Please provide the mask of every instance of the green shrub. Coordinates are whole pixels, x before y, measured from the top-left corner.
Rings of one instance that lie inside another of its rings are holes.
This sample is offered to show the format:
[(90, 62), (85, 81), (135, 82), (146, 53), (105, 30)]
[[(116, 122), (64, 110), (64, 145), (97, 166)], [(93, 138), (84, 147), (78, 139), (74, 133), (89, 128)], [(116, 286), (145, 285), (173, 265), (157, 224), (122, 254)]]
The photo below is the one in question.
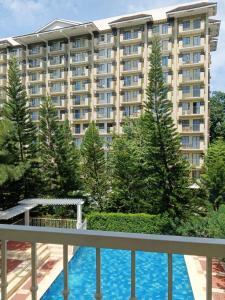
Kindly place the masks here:
[(169, 221), (167, 217), (159, 215), (139, 214), (110, 213), (103, 213), (93, 212), (87, 216), (87, 225), (89, 230), (98, 230), (107, 231), (124, 232), (139, 233), (158, 234), (167, 233), (169, 226)]

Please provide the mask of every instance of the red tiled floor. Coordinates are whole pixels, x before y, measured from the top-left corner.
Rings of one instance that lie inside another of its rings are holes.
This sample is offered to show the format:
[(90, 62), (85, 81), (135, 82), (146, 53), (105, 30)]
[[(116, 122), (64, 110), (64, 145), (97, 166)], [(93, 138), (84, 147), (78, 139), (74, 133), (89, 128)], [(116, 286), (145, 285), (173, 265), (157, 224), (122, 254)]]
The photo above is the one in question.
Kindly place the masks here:
[(13, 300), (24, 300), (30, 295), (28, 294), (16, 294), (10, 299)]
[(23, 242), (9, 241), (7, 244), (7, 248), (9, 251), (16, 250), (24, 251), (30, 248), (31, 248), (31, 243), (29, 242)]
[(57, 261), (55, 260), (49, 260), (41, 267), (41, 271), (46, 271), (46, 272), (51, 270), (53, 268)]
[(214, 275), (212, 279), (212, 284), (213, 288), (225, 289), (225, 276), (215, 275)]
[[(7, 259), (7, 273), (12, 272), (16, 267), (22, 263), (22, 260), (12, 259)], [(0, 266), (1, 264), (1, 258), (0, 260)]]
[[(30, 290), (31, 286), (31, 279), (29, 279), (24, 285), (22, 288), (22, 289), (26, 290)], [(44, 277), (45, 276), (39, 273), (37, 275), (37, 283), (40, 283), (43, 279)]]
[(216, 300), (225, 300), (225, 294), (217, 293), (213, 293), (213, 299)]

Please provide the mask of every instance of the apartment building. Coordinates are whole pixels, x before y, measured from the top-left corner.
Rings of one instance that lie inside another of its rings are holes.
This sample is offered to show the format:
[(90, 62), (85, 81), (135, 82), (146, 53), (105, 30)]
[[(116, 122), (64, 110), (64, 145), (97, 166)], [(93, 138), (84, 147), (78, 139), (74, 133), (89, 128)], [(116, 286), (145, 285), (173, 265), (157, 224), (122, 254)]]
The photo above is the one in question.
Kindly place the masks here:
[(211, 18), (217, 14), (217, 3), (207, 2), (198, 2), (157, 9), (84, 23), (64, 20), (55, 20), (33, 33), (0, 40), (0, 107), (5, 99), (3, 87), (7, 84), (8, 61), (13, 55), (18, 58), (23, 82), (27, 89), (32, 119), (37, 123), (39, 118), (39, 107), (44, 96), (50, 95), (57, 109), (59, 120), (69, 119), (76, 146), (79, 146), (90, 121), (96, 121), (98, 128), (106, 143), (111, 141), (113, 132), (121, 133), (124, 120), (128, 117), (134, 118), (138, 116), (142, 110), (146, 96), (147, 76), (149, 70), (148, 57), (151, 50), (151, 38), (155, 35), (159, 35), (161, 39), (162, 53), (162, 63), (165, 82), (168, 86), (168, 97), (173, 103), (173, 118), (180, 134), (182, 147), (185, 158), (192, 164), (194, 178), (198, 177), (200, 173), (203, 157), (208, 145), (209, 135), (209, 92), (211, 51), (216, 51), (220, 25), (220, 21)]

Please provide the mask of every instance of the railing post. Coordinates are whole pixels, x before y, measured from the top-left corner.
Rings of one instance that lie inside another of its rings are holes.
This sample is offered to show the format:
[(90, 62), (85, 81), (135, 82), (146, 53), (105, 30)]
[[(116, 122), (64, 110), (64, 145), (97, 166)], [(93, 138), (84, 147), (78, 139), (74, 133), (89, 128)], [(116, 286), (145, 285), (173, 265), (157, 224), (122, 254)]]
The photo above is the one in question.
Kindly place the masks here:
[(6, 240), (2, 240), (1, 243), (1, 299), (3, 300), (7, 300), (7, 242)]
[(37, 292), (38, 288), (37, 283), (37, 258), (36, 243), (32, 243), (31, 248), (31, 260), (32, 276), (32, 281), (31, 290), (32, 300), (37, 300)]
[(101, 288), (101, 253), (100, 248), (96, 248), (96, 291), (95, 298), (96, 300), (100, 300), (102, 299)]
[(135, 251), (131, 251), (131, 295), (130, 300), (137, 300), (136, 295), (136, 255)]
[(172, 300), (172, 254), (170, 253), (168, 253), (168, 300)]
[(212, 300), (212, 259), (211, 257), (207, 257), (206, 260), (206, 300)]
[(69, 291), (68, 284), (68, 245), (63, 245), (63, 264), (64, 280), (64, 288), (63, 292), (64, 300), (68, 300)]

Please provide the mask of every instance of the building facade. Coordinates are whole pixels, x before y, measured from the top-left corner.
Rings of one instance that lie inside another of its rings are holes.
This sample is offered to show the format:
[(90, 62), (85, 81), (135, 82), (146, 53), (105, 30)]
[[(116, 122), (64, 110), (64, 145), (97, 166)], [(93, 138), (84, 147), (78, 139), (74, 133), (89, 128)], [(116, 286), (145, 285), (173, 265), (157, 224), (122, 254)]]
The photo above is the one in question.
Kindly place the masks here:
[(150, 51), (151, 38), (155, 35), (159, 35), (161, 39), (162, 55), (162, 63), (165, 82), (168, 86), (168, 97), (173, 103), (173, 118), (181, 137), (181, 142), (184, 155), (191, 164), (193, 169), (193, 176), (198, 177), (200, 172), (204, 154), (208, 146), (209, 134), (209, 92), (211, 52), (216, 50), (220, 25), (219, 21), (209, 18), (216, 15), (218, 4), (209, 2), (193, 2), (189, 4), (159, 9), (84, 23), (62, 20), (56, 20), (45, 26), (36, 32), (25, 35), (2, 39), (0, 41), (0, 108), (6, 99), (3, 88), (7, 82), (8, 59), (15, 55), (19, 61), (22, 79), (28, 93), (30, 110), (33, 121), (38, 122), (40, 105), (44, 96), (50, 95), (57, 109), (59, 120), (69, 119), (76, 146), (79, 146), (90, 121), (94, 120), (106, 142), (110, 142), (114, 133), (121, 133), (124, 120), (128, 117), (134, 118), (138, 116), (142, 110), (146, 96), (147, 76), (149, 69), (148, 58)]

